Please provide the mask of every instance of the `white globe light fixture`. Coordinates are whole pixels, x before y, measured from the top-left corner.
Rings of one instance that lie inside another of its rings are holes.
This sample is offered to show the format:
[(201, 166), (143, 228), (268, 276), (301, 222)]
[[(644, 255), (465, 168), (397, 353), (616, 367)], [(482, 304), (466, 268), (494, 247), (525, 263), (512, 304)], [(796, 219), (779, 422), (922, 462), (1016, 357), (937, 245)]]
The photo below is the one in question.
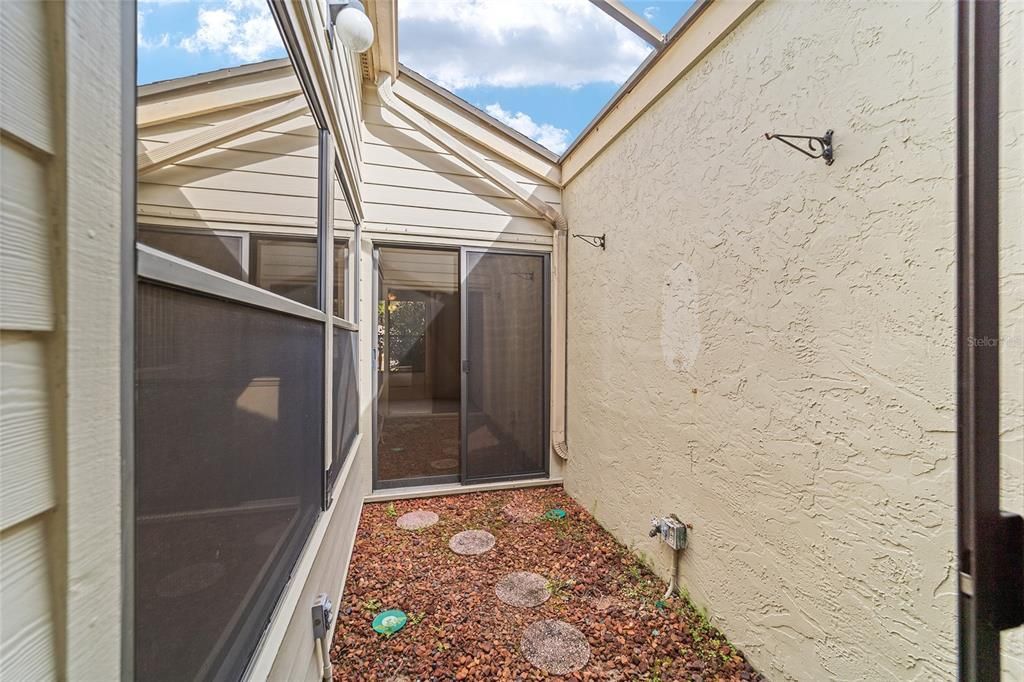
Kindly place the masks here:
[(374, 30), (362, 4), (359, 0), (328, 0), (328, 7), (331, 20), (331, 31), (332, 41), (336, 36), (347, 49), (353, 52), (362, 53), (370, 48), (374, 39)]

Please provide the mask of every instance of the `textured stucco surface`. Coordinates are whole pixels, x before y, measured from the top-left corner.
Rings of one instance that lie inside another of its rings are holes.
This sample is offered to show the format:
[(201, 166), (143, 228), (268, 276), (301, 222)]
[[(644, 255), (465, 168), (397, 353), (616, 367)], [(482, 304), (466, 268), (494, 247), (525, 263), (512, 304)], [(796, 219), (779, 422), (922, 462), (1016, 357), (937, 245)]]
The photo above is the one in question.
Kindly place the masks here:
[[(1003, 508), (1024, 515), (1024, 2), (1008, 2), (1002, 4), (1001, 41), (1001, 63), (1000, 181), (1001, 189), (1000, 222), (1000, 304), (1001, 326), (999, 344), (1001, 367), (1001, 447), (1002, 481), (1000, 501)], [(1024, 680), (1024, 626), (1003, 634), (1003, 678), (1011, 680)]]
[[(679, 567), (683, 583), (755, 665), (772, 679), (952, 679), (955, 675), (955, 386), (954, 303), (955, 19), (951, 3), (804, 3), (767, 0), (568, 185), (564, 203), (573, 232), (609, 235), (605, 253), (573, 242), (569, 268), (569, 436), (572, 456), (565, 471), (566, 486), (611, 532), (649, 558), (663, 576), (670, 572), (670, 552), (647, 538), (649, 517), (674, 512), (694, 526)], [(819, 135), (835, 128), (837, 162), (829, 168), (761, 135), (766, 131)]]

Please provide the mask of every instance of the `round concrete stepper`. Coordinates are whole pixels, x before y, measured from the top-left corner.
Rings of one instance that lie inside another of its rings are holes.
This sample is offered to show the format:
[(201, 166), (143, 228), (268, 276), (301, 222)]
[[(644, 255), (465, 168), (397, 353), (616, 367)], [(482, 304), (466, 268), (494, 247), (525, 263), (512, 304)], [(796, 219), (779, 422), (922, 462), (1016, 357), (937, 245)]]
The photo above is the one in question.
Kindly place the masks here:
[(514, 572), (501, 579), (495, 587), (495, 593), (498, 599), (507, 604), (518, 607), (529, 608), (539, 606), (550, 598), (550, 593), (547, 587), (547, 580), (541, 575), (530, 572)]
[(525, 630), (521, 642), (521, 650), (528, 661), (535, 666), (550, 674), (565, 675), (578, 670), (585, 666), (591, 655), (590, 646), (585, 636), (578, 629), (566, 622), (557, 620), (542, 620), (534, 623)]
[(490, 550), (495, 545), (495, 537), (487, 531), (479, 530), (467, 530), (456, 534), (450, 539), (449, 544), (450, 549), (454, 552), (461, 555), (477, 555), (482, 554)]
[(399, 528), (406, 530), (416, 530), (428, 527), (435, 524), (439, 521), (439, 517), (435, 512), (420, 510), (416, 510), (405, 514), (397, 519), (396, 524)]

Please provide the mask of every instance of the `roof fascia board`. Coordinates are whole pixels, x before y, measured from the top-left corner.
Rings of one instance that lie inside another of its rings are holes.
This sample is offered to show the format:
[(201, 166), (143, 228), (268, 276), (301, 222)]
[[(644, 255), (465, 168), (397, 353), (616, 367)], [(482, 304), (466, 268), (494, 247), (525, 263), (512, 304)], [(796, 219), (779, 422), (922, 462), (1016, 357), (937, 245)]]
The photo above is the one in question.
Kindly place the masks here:
[(394, 94), (423, 114), (448, 129), (473, 141), (532, 175), (554, 186), (561, 186), (561, 175), (556, 156), (548, 150), (538, 151), (536, 143), (528, 142), (519, 134), (435, 85), (417, 75), (410, 77), (410, 72), (402, 68), (402, 77), (394, 83)]
[(704, 0), (693, 7), (670, 32), (666, 48), (652, 53), (604, 108), (561, 156), (562, 180), (565, 186), (624, 131), (752, 12), (763, 0)]
[(665, 35), (659, 31), (642, 17), (634, 12), (619, 0), (589, 0), (592, 4), (656, 49), (664, 47)]
[(290, 99), (215, 125), (207, 127), (194, 134), (159, 147), (149, 152), (140, 152), (137, 157), (137, 174), (141, 176), (200, 153), (215, 146), (243, 137), (251, 133), (296, 117), (307, 112), (307, 102), (302, 94)]
[(398, 78), (399, 74), (397, 27), (397, 0), (367, 0), (366, 5), (366, 11), (374, 27), (375, 39), (370, 51), (371, 65), (371, 75), (374, 83), (380, 73), (387, 73), (393, 80)]
[(267, 69), (210, 80), (200, 80), (179, 88), (169, 88), (139, 99), (137, 107), (137, 127), (143, 128), (167, 122), (244, 106), (263, 103), (294, 96), (302, 92), (290, 64), (284, 67), (272, 70)]
[(559, 155), (555, 153), (497, 119), (405, 65), (400, 64), (399, 69), (402, 76), (410, 79), (449, 103), (486, 125), (509, 137), (538, 155), (552, 162), (558, 162)]
[(139, 99), (200, 85), (212, 84), (225, 79), (254, 74), (281, 68), (289, 68), (290, 64), (288, 58), (280, 58), (256, 63), (230, 67), (183, 77), (158, 81), (137, 87), (137, 95)]

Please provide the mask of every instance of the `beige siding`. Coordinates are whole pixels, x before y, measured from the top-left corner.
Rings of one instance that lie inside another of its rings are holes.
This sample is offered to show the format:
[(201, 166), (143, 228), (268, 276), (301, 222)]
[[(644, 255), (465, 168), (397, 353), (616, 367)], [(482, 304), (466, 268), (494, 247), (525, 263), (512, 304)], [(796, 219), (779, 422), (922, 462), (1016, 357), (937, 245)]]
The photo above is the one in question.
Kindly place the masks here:
[(2, 39), (0, 73), (3, 95), (0, 107), (0, 126), (5, 134), (14, 135), (42, 153), (54, 152), (54, 122), (52, 116), (55, 78), (51, 58), (51, 44), (47, 41), (56, 27), (50, 22), (43, 4), (27, 2), (5, 2), (0, 13), (0, 32)]
[(57, 81), (47, 39), (56, 28), (45, 3), (4, 3), (0, 9), (0, 72), (3, 94), (0, 109), (0, 335), (0, 523), (0, 679), (56, 680), (58, 648), (52, 609), (54, 601), (51, 560), (61, 545), (48, 520), (57, 503), (53, 444), (50, 435), (54, 426), (48, 377), (59, 340), (55, 333), (54, 288), (58, 274), (53, 269), (55, 224), (52, 210), (51, 175), (55, 170), (56, 135), (52, 123)]
[(51, 269), (50, 215), (48, 202), (46, 157), (38, 155), (41, 150), (28, 148), (5, 136), (0, 143), (0, 167), (3, 171), (0, 181), (0, 210), (3, 216), (3, 247), (0, 253), (0, 289), (3, 293), (3, 305), (0, 311), (0, 328), (45, 331), (53, 328), (53, 293), (50, 273)]
[(52, 680), (58, 677), (54, 624), (52, 616), (54, 606), (47, 526), (44, 520), (33, 523), (23, 524), (0, 535), (0, 555), (2, 559), (3, 579), (0, 583), (0, 594), (4, 612), (0, 634), (4, 645), (3, 657), (0, 661), (0, 678), (7, 680)]
[(120, 29), (124, 7), (115, 3), (0, 2), (0, 247), (0, 573), (0, 678), (5, 680), (118, 679), (120, 668), (120, 327), (121, 154)]
[(0, 336), (0, 450), (4, 453), (0, 466), (0, 527), (8, 528), (48, 510), (56, 504), (56, 483), (54, 478), (47, 368), (47, 348), (45, 340), (38, 334), (3, 331)]
[[(366, 89), (363, 96), (364, 184), (363, 188), (366, 213), (364, 229), (369, 236), (382, 240), (460, 244), (503, 244), (507, 246), (550, 249), (552, 229), (548, 223), (456, 157), (383, 107), (372, 89)], [(453, 119), (438, 122), (471, 148), (519, 182), (531, 192), (558, 208), (560, 204), (560, 190), (549, 181), (491, 152), (478, 143), (457, 133), (462, 121), (453, 113)], [(435, 94), (422, 91), (424, 98), (437, 98)]]
[[(637, 547), (665, 577), (670, 572), (670, 552), (646, 536), (650, 517), (674, 512), (694, 526), (679, 565), (684, 586), (769, 679), (954, 679), (956, 672), (954, 257), (955, 42), (953, 5), (938, 3), (800, 3), (766, 0), (570, 181), (563, 195), (572, 231), (608, 234), (608, 252), (572, 245), (569, 260), (569, 445), (566, 488), (623, 542)], [(765, 131), (816, 134), (836, 130), (836, 162), (830, 168), (762, 135)]]
[[(138, 218), (143, 223), (253, 231), (315, 233), (317, 204), (317, 129), (312, 116), (308, 114), (212, 148), (140, 177), (138, 196)], [(140, 150), (150, 151), (259, 108), (246, 106), (147, 127), (140, 132)]]

